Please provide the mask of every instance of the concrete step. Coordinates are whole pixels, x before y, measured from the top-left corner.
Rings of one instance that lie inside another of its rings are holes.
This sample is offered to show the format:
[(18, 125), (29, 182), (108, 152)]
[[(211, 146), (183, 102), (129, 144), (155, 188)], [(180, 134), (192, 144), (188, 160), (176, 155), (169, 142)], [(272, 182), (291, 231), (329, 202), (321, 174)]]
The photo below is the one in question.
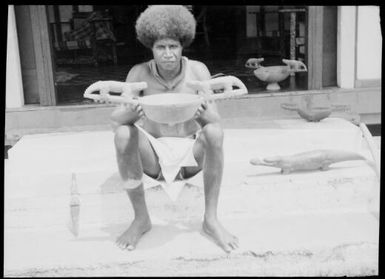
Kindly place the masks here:
[[(68, 232), (51, 228), (22, 230), (5, 229), (5, 275), (43, 275), (51, 273), (72, 275), (81, 274), (96, 274), (96, 271), (108, 271), (112, 274), (133, 274), (145, 275), (152, 274), (152, 265), (157, 261), (162, 261), (166, 268), (158, 271), (158, 275), (171, 275), (172, 270), (168, 269), (170, 263), (182, 262), (186, 270), (174, 270), (175, 274), (199, 274), (199, 270), (209, 274), (222, 274), (221, 270), (215, 263), (222, 262), (223, 268), (231, 274), (248, 275), (263, 275), (292, 276), (311, 275), (315, 276), (330, 275), (375, 275), (378, 267), (378, 222), (364, 213), (352, 213), (330, 214), (256, 217), (249, 215), (245, 218), (223, 218), (223, 224), (240, 239), (240, 247), (230, 255), (226, 255), (211, 241), (200, 234), (200, 220), (191, 219), (187, 222), (178, 221), (167, 222), (153, 218), (153, 230), (144, 235), (133, 253), (118, 249), (115, 245), (115, 239), (127, 228), (129, 220), (102, 227), (90, 225), (83, 227), (79, 237), (75, 238)], [(239, 269), (233, 265), (241, 259), (249, 264), (250, 269)], [(129, 264), (132, 270), (124, 267)]]
[[(147, 275), (153, 270), (159, 270), (158, 275), (181, 274), (199, 274), (196, 262), (222, 263), (222, 268), (211, 264), (204, 269), (207, 274), (220, 274), (225, 269), (231, 274), (277, 275), (372, 275), (378, 273), (379, 201), (379, 183), (371, 164), (373, 160), (358, 128), (350, 123), (340, 120), (329, 119), (319, 124), (287, 121), (261, 122), (258, 129), (225, 129), (225, 162), (218, 214), (225, 227), (240, 238), (241, 246), (232, 256), (232, 265), (218, 246), (200, 234), (201, 224), (204, 211), (204, 194), (202, 176), (198, 174), (186, 184), (174, 202), (160, 186), (146, 189), (146, 199), (154, 228), (144, 236), (134, 252), (122, 251), (115, 246), (115, 240), (128, 226), (133, 218), (132, 207), (125, 192), (119, 188), (120, 179), (117, 171), (112, 131), (95, 131), (32, 135), (23, 137), (10, 151), (5, 167), (5, 203), (4, 210), (5, 259), (4, 266), (6, 275), (28, 276), (53, 274), (88, 275), (96, 273)], [(335, 148), (353, 151), (365, 155), (368, 161), (348, 161), (332, 165), (328, 171), (314, 171), (298, 172), (282, 175), (278, 168), (250, 165), (249, 160), (254, 157), (291, 154), (320, 148)], [(70, 219), (70, 189), (74, 172), (80, 195), (80, 228), (78, 237), (73, 236), (68, 227)], [(151, 269), (160, 262), (175, 269)], [(250, 268), (239, 270), (233, 263), (238, 261), (242, 268), (247, 263)], [(178, 266), (185, 266), (185, 273)], [(139, 270), (151, 271), (144, 274)]]
[[(351, 161), (335, 164), (326, 172), (313, 171), (309, 172), (295, 172), (288, 175), (280, 175), (280, 169), (262, 166), (253, 166), (248, 163), (251, 158), (283, 154), (291, 154), (319, 148), (332, 148), (356, 151), (370, 159), (370, 154), (361, 138), (360, 130), (355, 126), (339, 120), (324, 124), (302, 123), (293, 130), (293, 122), (285, 120), (274, 122), (261, 122), (258, 129), (225, 129), (225, 163), (222, 187), (222, 199), (237, 200), (247, 210), (256, 215), (272, 212), (279, 214), (288, 214), (305, 211), (309, 212), (363, 210), (367, 209), (369, 203), (378, 200), (378, 184), (372, 167), (366, 161)], [(16, 216), (9, 219), (17, 223), (22, 223), (23, 218), (16, 218), (17, 214), (40, 214), (46, 210), (56, 210), (55, 216), (48, 215), (39, 222), (35, 221), (29, 225), (43, 226), (57, 225), (58, 221), (68, 215), (72, 175), (76, 174), (76, 181), (82, 202), (82, 210), (86, 212), (90, 205), (95, 211), (105, 206), (114, 204), (113, 200), (119, 196), (123, 196), (122, 203), (118, 206), (127, 210), (127, 200), (120, 186), (121, 181), (118, 174), (113, 143), (113, 135), (111, 131), (94, 131), (88, 132), (46, 134), (26, 136), (10, 150), (10, 158), (7, 163), (6, 180), (6, 211)], [(203, 196), (203, 175), (199, 174), (188, 182), (197, 189), (199, 196)], [(171, 201), (161, 190), (161, 196), (153, 199), (159, 207), (153, 210), (158, 211)], [(93, 222), (92, 211), (90, 217), (83, 213), (82, 222), (86, 223)], [(241, 201), (243, 196), (253, 197), (250, 204)], [(109, 215), (120, 215), (116, 211)], [(54, 218), (57, 214), (61, 214), (59, 219)], [(149, 193), (149, 199), (155, 194)], [(31, 217), (27, 220), (37, 220)]]
[[(342, 212), (367, 212), (375, 195), (375, 190), (379, 183), (371, 169), (362, 164), (357, 164), (330, 170), (326, 178), (312, 173), (302, 173), (288, 177), (273, 173), (267, 174), (269, 179), (250, 168), (246, 177), (233, 183), (229, 180), (224, 180), (221, 192), (219, 211), (224, 216), (230, 217), (234, 215), (238, 216), (249, 213), (255, 217), (264, 216), (282, 216), (300, 214), (317, 214)], [(57, 191), (35, 193), (9, 196), (5, 201), (5, 225), (14, 228), (21, 227), (25, 228), (54, 227), (65, 228), (70, 216), (70, 176), (66, 177), (67, 185), (55, 175), (51, 181), (50, 185), (41, 183), (39, 189), (57, 187)], [(97, 180), (101, 177), (101, 173), (95, 172), (79, 176), (81, 224), (97, 224), (107, 225), (118, 220), (123, 221), (133, 216), (132, 208), (126, 194), (116, 186), (119, 182), (119, 175), (115, 173), (105, 179)], [(160, 186), (146, 190), (146, 197), (150, 211), (159, 216), (170, 216), (170, 220), (187, 216), (199, 217), (203, 215), (204, 207), (204, 192), (202, 187), (189, 185), (184, 187), (175, 203), (170, 199)], [(236, 165), (232, 164), (232, 174), (236, 173)], [(355, 176), (351, 175), (354, 170), (358, 172)], [(91, 178), (95, 183), (91, 186)], [(19, 191), (17, 187), (11, 191)], [(238, 173), (244, 171), (238, 168)], [(6, 194), (12, 192), (7, 189)]]

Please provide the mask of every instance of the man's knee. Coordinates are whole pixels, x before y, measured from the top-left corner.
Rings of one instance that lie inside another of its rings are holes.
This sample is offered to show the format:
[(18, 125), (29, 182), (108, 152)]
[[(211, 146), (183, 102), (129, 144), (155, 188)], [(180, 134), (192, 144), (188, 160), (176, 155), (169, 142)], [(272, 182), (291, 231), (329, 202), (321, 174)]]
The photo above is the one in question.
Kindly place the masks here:
[(220, 124), (218, 123), (210, 123), (205, 126), (202, 130), (204, 140), (204, 144), (209, 148), (222, 148), (223, 144), (224, 133), (222, 128)]
[(115, 145), (118, 151), (124, 152), (128, 146), (138, 141), (138, 131), (136, 127), (131, 125), (122, 125), (118, 127), (117, 127), (115, 131), (115, 134), (114, 139)]
[(142, 179), (135, 179), (129, 178), (126, 180), (122, 181), (122, 188), (125, 190), (133, 190), (137, 189), (141, 186), (143, 185)]

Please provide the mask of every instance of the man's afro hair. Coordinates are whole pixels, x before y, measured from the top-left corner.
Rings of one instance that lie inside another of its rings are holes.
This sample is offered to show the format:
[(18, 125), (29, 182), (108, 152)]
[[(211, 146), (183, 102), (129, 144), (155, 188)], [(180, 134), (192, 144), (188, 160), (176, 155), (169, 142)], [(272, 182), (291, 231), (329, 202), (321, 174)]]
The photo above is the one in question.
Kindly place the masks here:
[(195, 37), (196, 21), (192, 13), (185, 7), (181, 5), (152, 5), (142, 12), (138, 18), (135, 25), (138, 40), (147, 48), (152, 48), (155, 41), (159, 39), (170, 38), (178, 40), (184, 48), (191, 44)]

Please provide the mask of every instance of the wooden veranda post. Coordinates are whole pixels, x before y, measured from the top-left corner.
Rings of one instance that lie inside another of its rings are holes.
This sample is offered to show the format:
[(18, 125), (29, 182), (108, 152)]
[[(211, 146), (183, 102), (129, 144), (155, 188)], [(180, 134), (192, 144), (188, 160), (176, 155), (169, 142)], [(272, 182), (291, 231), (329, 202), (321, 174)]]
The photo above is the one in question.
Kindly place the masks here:
[(48, 24), (46, 7), (43, 5), (31, 5), (30, 9), (34, 46), (34, 50), (36, 62), (37, 78), (40, 102), (40, 105), (45, 106), (53, 106), (57, 104), (56, 91), (54, 80), (54, 71), (52, 57), (52, 51), (50, 41), (49, 27)]

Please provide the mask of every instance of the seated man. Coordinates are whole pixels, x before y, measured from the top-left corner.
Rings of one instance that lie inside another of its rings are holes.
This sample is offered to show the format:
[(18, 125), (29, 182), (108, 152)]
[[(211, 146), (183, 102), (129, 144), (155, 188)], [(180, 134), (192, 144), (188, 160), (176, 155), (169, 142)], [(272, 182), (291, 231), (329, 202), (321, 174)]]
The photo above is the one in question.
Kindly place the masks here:
[[(117, 127), (115, 131), (115, 143), (118, 166), (123, 183), (133, 206), (135, 216), (129, 228), (118, 238), (117, 243), (121, 248), (130, 250), (134, 249), (138, 241), (143, 234), (151, 229), (151, 223), (146, 204), (142, 179), (143, 173), (157, 179), (166, 178), (169, 165), (165, 162), (167, 157), (157, 144), (165, 137), (173, 139), (182, 144), (171, 144), (171, 147), (179, 148), (180, 158), (175, 166), (179, 172), (175, 177), (182, 178), (188, 178), (203, 170), (205, 201), (205, 210), (202, 230), (227, 252), (238, 247), (238, 239), (227, 231), (221, 224), (217, 218), (217, 207), (223, 169), (223, 132), (215, 103), (205, 102), (198, 110), (194, 119), (173, 125), (162, 124), (152, 121), (144, 116), (141, 105), (121, 105), (112, 113), (111, 118)], [(207, 68), (203, 63), (188, 59), (182, 55), (183, 48), (191, 44), (194, 38), (196, 23), (192, 14), (183, 6), (155, 6), (148, 7), (138, 18), (136, 24), (137, 38), (143, 45), (152, 50), (153, 59), (147, 62), (136, 65), (129, 71), (126, 82), (147, 82), (148, 87), (140, 93), (146, 95), (174, 92), (197, 94), (194, 90), (186, 86), (186, 80), (207, 80), (211, 77)]]

